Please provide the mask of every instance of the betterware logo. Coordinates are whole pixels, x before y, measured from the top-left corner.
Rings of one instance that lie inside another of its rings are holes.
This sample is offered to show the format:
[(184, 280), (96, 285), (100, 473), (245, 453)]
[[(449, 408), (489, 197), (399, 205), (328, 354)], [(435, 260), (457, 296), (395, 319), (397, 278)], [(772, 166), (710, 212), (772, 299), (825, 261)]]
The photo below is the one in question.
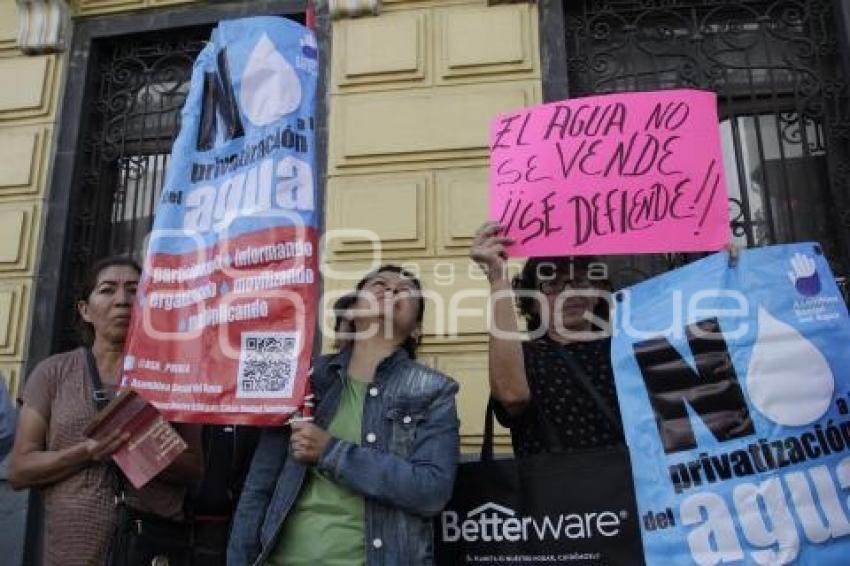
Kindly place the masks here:
[(492, 502), (488, 502), (468, 512), (465, 519), (461, 520), (460, 515), (454, 511), (444, 511), (441, 515), (441, 530), (442, 540), (447, 543), (453, 543), (462, 540), (466, 542), (512, 542), (536, 540), (542, 541), (568, 539), (591, 539), (597, 536), (612, 537), (620, 535), (622, 521), (628, 518), (628, 513), (624, 511), (615, 512), (609, 511), (546, 515), (539, 517), (518, 516), (514, 510)]

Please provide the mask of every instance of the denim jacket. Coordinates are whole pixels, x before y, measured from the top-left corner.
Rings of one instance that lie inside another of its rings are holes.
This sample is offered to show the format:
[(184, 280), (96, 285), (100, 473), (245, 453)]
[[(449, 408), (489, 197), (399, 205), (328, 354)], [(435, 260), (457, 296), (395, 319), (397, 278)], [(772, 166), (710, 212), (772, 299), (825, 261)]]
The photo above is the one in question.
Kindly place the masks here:
[[(402, 348), (379, 364), (364, 401), (361, 446), (334, 438), (325, 448), (317, 465), (318, 469), (332, 480), (363, 495), (365, 499), (365, 552), (367, 566), (433, 565), (433, 538), (431, 518), (444, 507), (451, 495), (459, 453), (459, 425), (455, 401), (458, 385), (450, 378), (411, 360)], [(304, 481), (306, 468), (289, 455), (289, 428), (275, 427), (263, 430), (236, 512), (227, 554), (228, 566), (262, 565), (272, 550)], [(350, 356), (350, 349), (336, 355), (319, 357), (315, 363), (311, 380), (317, 400), (315, 419), (317, 425), (326, 429), (336, 411), (343, 385), (342, 378)]]

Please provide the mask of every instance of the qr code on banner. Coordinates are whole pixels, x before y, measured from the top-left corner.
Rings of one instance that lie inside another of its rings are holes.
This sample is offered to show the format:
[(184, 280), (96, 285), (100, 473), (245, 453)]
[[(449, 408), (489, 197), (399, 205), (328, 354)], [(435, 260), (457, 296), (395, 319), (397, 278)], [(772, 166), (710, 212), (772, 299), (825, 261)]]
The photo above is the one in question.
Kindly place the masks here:
[(291, 397), (296, 374), (299, 350), (298, 334), (293, 332), (242, 332), (241, 337), (241, 350), (237, 381), (236, 398), (270, 398)]

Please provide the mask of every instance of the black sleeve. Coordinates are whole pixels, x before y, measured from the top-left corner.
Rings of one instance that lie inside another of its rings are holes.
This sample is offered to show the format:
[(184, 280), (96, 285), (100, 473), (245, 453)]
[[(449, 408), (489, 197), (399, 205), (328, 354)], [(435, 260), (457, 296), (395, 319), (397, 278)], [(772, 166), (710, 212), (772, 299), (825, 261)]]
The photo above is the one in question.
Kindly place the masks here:
[(530, 371), (529, 357), (535, 354), (534, 342), (523, 342), (522, 346), (524, 361), (524, 365), (530, 393), (530, 397), (529, 402), (522, 414), (512, 415), (507, 411), (502, 403), (491, 396), (493, 402), (494, 412), (497, 421), (504, 427), (510, 429), (520, 426), (525, 423), (536, 418), (537, 408), (532, 386), (534, 376), (532, 375), (533, 369)]
[(511, 415), (499, 401), (491, 397), (493, 402), (494, 414), (498, 423), (504, 427), (510, 429), (520, 426), (530, 419), (534, 419), (534, 415), (536, 412), (533, 396), (529, 404), (522, 413), (515, 415)]

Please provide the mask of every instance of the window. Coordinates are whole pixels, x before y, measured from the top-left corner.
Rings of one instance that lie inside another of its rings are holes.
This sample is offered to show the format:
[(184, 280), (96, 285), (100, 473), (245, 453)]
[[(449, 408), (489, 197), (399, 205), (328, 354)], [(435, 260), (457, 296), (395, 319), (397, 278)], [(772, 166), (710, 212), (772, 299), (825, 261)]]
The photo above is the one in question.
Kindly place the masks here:
[[(730, 218), (736, 243), (750, 246), (818, 239), (842, 281), (850, 268), (850, 140), (850, 88), (844, 72), (839, 34), (848, 34), (833, 0), (797, 2), (754, 0), (552, 0), (541, 4), (544, 69), (551, 69), (543, 82), (549, 99), (615, 92), (689, 87), (711, 90), (718, 94), (720, 124), (730, 198)], [(645, 256), (622, 259), (623, 285), (691, 259), (675, 255), (664, 257)]]

